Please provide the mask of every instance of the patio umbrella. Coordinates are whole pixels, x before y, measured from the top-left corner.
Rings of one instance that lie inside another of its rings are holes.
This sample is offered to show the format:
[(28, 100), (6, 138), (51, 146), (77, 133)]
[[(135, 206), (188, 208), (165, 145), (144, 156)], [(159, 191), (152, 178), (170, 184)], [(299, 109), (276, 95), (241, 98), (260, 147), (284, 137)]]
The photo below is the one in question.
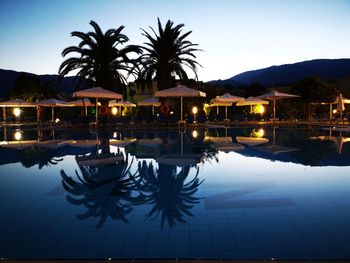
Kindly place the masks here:
[(206, 93), (193, 89), (190, 88), (182, 85), (178, 85), (178, 86), (172, 88), (166, 89), (159, 91), (155, 92), (155, 96), (158, 97), (180, 97), (181, 105), (181, 118), (180, 122), (183, 122), (183, 97), (206, 97)]
[(210, 100), (211, 104), (208, 106), (213, 107), (215, 107), (216, 105), (217, 109), (217, 116), (219, 113), (219, 107), (222, 106), (232, 106), (232, 104), (233, 103), (229, 102), (218, 101), (217, 98), (214, 98)]
[[(232, 103), (233, 103), (244, 100), (244, 98), (242, 97), (232, 95), (228, 93), (226, 93), (222, 95), (217, 97), (216, 98), (217, 101)], [(225, 106), (225, 120), (228, 120), (227, 115), (227, 106)]]
[(96, 100), (96, 124), (98, 120), (98, 113), (97, 109), (98, 105), (98, 99), (122, 99), (122, 95), (118, 93), (104, 89), (100, 87), (96, 87), (88, 89), (87, 89), (74, 92), (73, 95), (74, 97), (89, 98), (95, 98)]
[(158, 98), (154, 97), (151, 98), (147, 99), (146, 99), (142, 101), (138, 102), (138, 106), (152, 106), (152, 115), (154, 115), (154, 107), (159, 107), (161, 104)]
[(342, 121), (342, 113), (345, 109), (344, 102), (344, 100), (341, 92), (337, 97), (336, 102), (337, 100), (337, 109), (340, 113), (340, 118)]
[(81, 99), (73, 101), (67, 102), (70, 104), (74, 105), (76, 107), (84, 107), (85, 109), (85, 116), (87, 116), (87, 107), (90, 107), (95, 105), (91, 103), (89, 99), (85, 98), (84, 98), (82, 99)]
[(61, 100), (54, 99), (50, 99), (48, 100), (43, 100), (35, 103), (35, 105), (40, 106), (47, 107), (51, 107), (51, 114), (52, 116), (51, 121), (54, 122), (54, 108), (57, 107), (72, 107), (73, 105)]
[(6, 107), (37, 107), (31, 102), (27, 102), (23, 100), (19, 99), (13, 99), (15, 100), (11, 100), (0, 102), (0, 107), (3, 107), (3, 119), (5, 122), (6, 118)]
[(272, 90), (272, 91), (263, 95), (256, 97), (259, 98), (271, 100), (273, 101), (273, 120), (275, 120), (276, 111), (275, 108), (276, 100), (288, 98), (292, 98), (299, 97), (301, 96), (291, 94), (283, 93), (280, 92), (276, 90)]
[(248, 97), (248, 98), (243, 100), (236, 103), (236, 106), (251, 106), (251, 114), (252, 112), (252, 106), (255, 105), (264, 105), (269, 104), (269, 102), (255, 97)]

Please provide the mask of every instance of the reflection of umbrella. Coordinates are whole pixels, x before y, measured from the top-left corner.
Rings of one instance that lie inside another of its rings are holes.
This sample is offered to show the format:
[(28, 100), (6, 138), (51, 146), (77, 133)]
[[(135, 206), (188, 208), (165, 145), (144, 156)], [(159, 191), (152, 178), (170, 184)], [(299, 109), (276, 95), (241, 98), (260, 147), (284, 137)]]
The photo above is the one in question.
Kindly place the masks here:
[(47, 107), (51, 107), (51, 114), (52, 116), (51, 121), (54, 122), (54, 108), (57, 107), (72, 107), (73, 105), (61, 100), (54, 99), (50, 99), (48, 100), (43, 100), (35, 103), (35, 105), (40, 106)]
[(275, 108), (276, 100), (287, 98), (292, 98), (299, 97), (301, 96), (295, 95), (284, 93), (279, 92), (276, 90), (272, 90), (272, 91), (263, 95), (257, 97), (257, 98), (261, 98), (271, 100), (273, 101), (273, 117), (274, 121), (276, 117), (276, 112)]
[(254, 148), (256, 149), (265, 152), (272, 153), (270, 154), (276, 155), (282, 153), (290, 152), (300, 150), (296, 148), (294, 148), (278, 145), (277, 146), (275, 142), (276, 140), (276, 128), (277, 127), (273, 126), (272, 145), (265, 145)]
[[(225, 93), (224, 95), (216, 97), (217, 102), (218, 101), (230, 103), (233, 103), (244, 100), (244, 98), (242, 97), (232, 95), (228, 93)], [(228, 119), (227, 116), (227, 104), (225, 107), (225, 117), (226, 121)]]
[(122, 99), (122, 95), (118, 93), (104, 89), (100, 87), (96, 87), (94, 88), (93, 88), (77, 91), (73, 93), (74, 98), (75, 97), (88, 98), (95, 98), (96, 100), (96, 124), (98, 120), (98, 112), (97, 107), (98, 103), (98, 99)]
[(259, 138), (251, 137), (237, 136), (236, 139), (238, 143), (243, 144), (249, 146), (256, 146), (258, 145), (267, 143), (269, 140), (266, 138)]
[(183, 97), (206, 97), (206, 93), (184, 86), (180, 85), (177, 86), (172, 88), (166, 89), (159, 91), (155, 92), (155, 96), (158, 97), (180, 97), (181, 101), (181, 117), (180, 122), (183, 122)]
[(152, 97), (153, 98), (146, 99), (142, 101), (138, 102), (138, 106), (152, 106), (152, 115), (154, 115), (154, 107), (158, 107), (162, 104), (160, 103), (158, 98)]
[(109, 139), (109, 145), (119, 147), (124, 147), (138, 140), (134, 138), (132, 139), (127, 139), (121, 140), (113, 139)]
[(258, 98), (252, 97), (247, 97), (249, 98), (242, 100), (244, 101), (240, 101), (236, 103), (236, 106), (249, 106), (250, 104), (251, 108), (251, 114), (252, 112), (252, 105), (262, 105), (269, 104), (269, 102)]
[(342, 121), (342, 113), (345, 109), (344, 102), (344, 100), (341, 92), (337, 97), (337, 109), (340, 113), (340, 118)]

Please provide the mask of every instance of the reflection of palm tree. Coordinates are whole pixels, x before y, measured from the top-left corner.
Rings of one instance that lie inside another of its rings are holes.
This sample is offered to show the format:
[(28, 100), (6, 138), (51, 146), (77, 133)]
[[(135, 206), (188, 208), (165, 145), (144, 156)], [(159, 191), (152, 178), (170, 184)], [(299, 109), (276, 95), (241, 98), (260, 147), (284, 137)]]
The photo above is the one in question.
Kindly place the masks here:
[(126, 215), (132, 211), (132, 204), (140, 202), (142, 197), (141, 195), (133, 196), (132, 193), (136, 186), (134, 178), (130, 171), (133, 160), (129, 163), (128, 156), (122, 161), (109, 166), (99, 167), (80, 166), (81, 177), (76, 170), (77, 181), (67, 175), (62, 169), (61, 172), (63, 186), (70, 195), (67, 196), (67, 200), (71, 203), (77, 205), (83, 205), (87, 208), (86, 212), (77, 216), (79, 219), (83, 219), (91, 217), (100, 217), (99, 221), (96, 227), (102, 227), (109, 215), (113, 219), (128, 222)]
[(184, 223), (186, 222), (183, 218), (184, 213), (190, 216), (194, 216), (190, 211), (194, 204), (199, 203), (199, 198), (193, 196), (197, 191), (198, 186), (204, 181), (199, 181), (198, 175), (199, 171), (198, 166), (196, 169), (196, 173), (192, 180), (185, 182), (190, 172), (190, 166), (180, 168), (178, 173), (176, 166), (159, 164), (159, 168), (155, 170), (151, 162), (148, 166), (148, 164), (144, 161), (138, 163), (139, 178), (138, 183), (139, 189), (145, 197), (142, 203), (152, 204), (153, 206), (152, 210), (145, 217), (154, 219), (161, 213), (161, 227), (163, 227), (166, 220), (171, 228), (175, 226), (176, 222)]
[(63, 160), (63, 158), (58, 158), (55, 149), (46, 149), (35, 147), (29, 147), (19, 151), (19, 154), (20, 160), (23, 166), (27, 168), (31, 167), (34, 165), (38, 164), (39, 168), (40, 169), (45, 166), (55, 165), (59, 162)]

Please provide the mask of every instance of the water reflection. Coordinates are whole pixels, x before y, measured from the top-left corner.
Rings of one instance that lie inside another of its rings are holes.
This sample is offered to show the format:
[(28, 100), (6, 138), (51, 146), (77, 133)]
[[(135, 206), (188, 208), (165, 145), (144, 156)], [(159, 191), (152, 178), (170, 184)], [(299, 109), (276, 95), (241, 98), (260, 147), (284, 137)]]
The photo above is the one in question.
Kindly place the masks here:
[[(146, 218), (156, 219), (159, 215), (161, 219), (161, 229), (166, 222), (170, 227), (174, 227), (178, 223), (186, 223), (183, 215), (194, 216), (190, 211), (195, 204), (199, 203), (200, 198), (193, 196), (197, 191), (199, 186), (204, 180), (200, 181), (198, 177), (199, 167), (186, 166), (179, 168), (175, 165), (159, 164), (158, 168), (154, 168), (152, 163), (148, 163), (144, 161), (138, 164), (139, 179), (138, 184), (138, 190), (143, 194), (144, 198), (141, 204), (150, 204), (153, 208), (146, 214)], [(194, 175), (190, 177), (191, 168), (194, 169)]]

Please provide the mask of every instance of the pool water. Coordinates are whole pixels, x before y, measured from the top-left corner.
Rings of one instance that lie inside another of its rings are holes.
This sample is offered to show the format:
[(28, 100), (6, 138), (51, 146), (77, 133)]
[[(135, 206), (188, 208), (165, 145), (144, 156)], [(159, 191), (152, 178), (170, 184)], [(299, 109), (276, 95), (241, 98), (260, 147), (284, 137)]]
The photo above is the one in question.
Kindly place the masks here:
[[(254, 127), (232, 128), (212, 127), (207, 129), (167, 130), (102, 130), (96, 133), (85, 130), (68, 131), (64, 130), (4, 130), (0, 152), (0, 258), (21, 259), (55, 259), (78, 258), (82, 259), (139, 258), (272, 259), (350, 259), (350, 142), (350, 133), (326, 129), (299, 127)], [(9, 142), (15, 137), (23, 143)]]

